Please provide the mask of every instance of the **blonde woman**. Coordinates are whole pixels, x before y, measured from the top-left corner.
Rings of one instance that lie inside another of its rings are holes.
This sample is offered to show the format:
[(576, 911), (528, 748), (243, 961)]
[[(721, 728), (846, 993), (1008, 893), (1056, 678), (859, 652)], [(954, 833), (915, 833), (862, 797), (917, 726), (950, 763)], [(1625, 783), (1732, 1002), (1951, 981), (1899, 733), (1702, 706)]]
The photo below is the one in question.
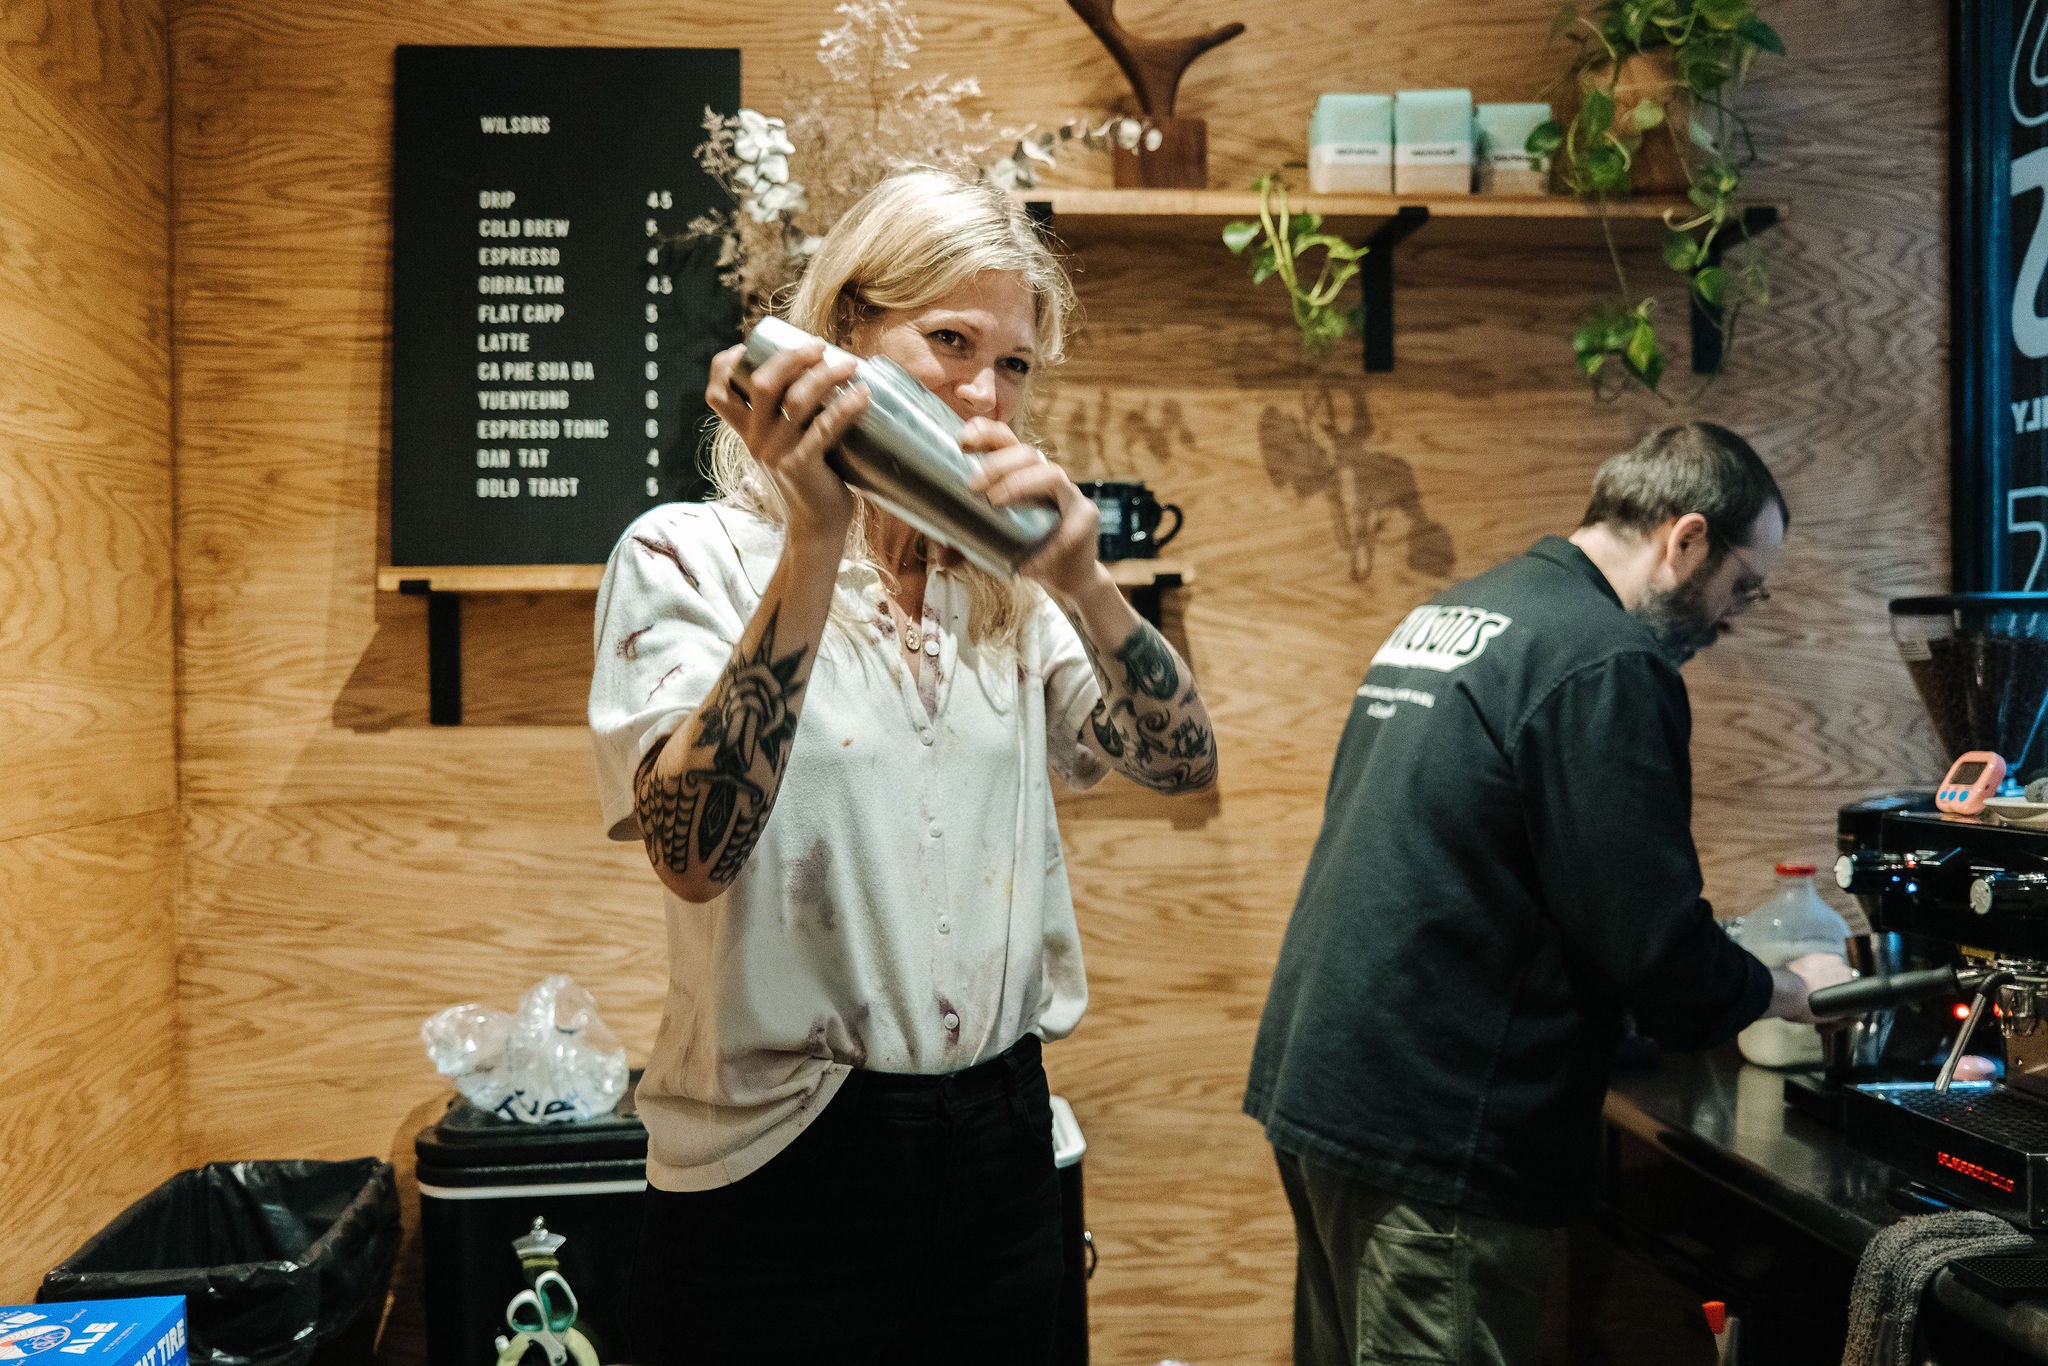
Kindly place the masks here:
[(829, 233), (784, 314), (852, 353), (896, 359), (959, 414), (991, 500), (1056, 505), (1061, 524), (1015, 582), (996, 579), (946, 553), (844, 484), (823, 459), (866, 403), (849, 367), (797, 352), (736, 379), (737, 346), (715, 360), (706, 397), (722, 421), (714, 443), (721, 499), (655, 509), (630, 527), (612, 556), (599, 597), (590, 713), (608, 833), (642, 840), (665, 893), (671, 965), (668, 1004), (637, 1100), (649, 1133), (649, 1197), (635, 1296), (640, 1362), (1046, 1362), (1063, 1253), (1040, 1042), (1072, 1031), (1087, 995), (1047, 769), (1084, 788), (1113, 767), (1164, 793), (1206, 789), (1217, 766), (1210, 722), (1185, 662), (1125, 602), (1098, 560), (1095, 506), (1020, 434), (1037, 370), (1060, 359), (1072, 296), (1063, 273), (1016, 204), (994, 188), (923, 170), (884, 180)]

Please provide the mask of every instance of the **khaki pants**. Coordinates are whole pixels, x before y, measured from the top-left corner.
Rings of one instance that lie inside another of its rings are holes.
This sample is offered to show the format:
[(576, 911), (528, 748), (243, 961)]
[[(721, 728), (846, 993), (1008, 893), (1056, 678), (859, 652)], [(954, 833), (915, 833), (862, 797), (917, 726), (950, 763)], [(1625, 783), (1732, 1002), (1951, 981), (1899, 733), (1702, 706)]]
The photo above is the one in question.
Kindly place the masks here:
[(1276, 1150), (1280, 1173), (1295, 1218), (1298, 1251), (1294, 1324), (1294, 1366), (1421, 1366), (1536, 1366), (1541, 1357), (1545, 1294), (1552, 1243), (1551, 1230), (1512, 1224), (1395, 1196)]

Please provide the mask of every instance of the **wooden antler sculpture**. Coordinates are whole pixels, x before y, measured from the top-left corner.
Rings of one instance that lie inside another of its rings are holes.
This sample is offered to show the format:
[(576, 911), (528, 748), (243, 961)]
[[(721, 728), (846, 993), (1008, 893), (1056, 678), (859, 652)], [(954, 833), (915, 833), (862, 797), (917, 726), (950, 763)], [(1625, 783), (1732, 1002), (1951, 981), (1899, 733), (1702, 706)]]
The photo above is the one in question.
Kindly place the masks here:
[(1202, 55), (1245, 31), (1244, 23), (1229, 23), (1207, 34), (1172, 40), (1143, 39), (1127, 31), (1113, 16), (1115, 0), (1067, 0), (1070, 7), (1106, 47), (1132, 85), (1141, 111), (1160, 136), (1133, 150), (1118, 149), (1115, 155), (1115, 183), (1120, 186), (1200, 188), (1206, 185), (1206, 124), (1199, 118), (1178, 118), (1174, 114), (1178, 85), (1187, 68)]

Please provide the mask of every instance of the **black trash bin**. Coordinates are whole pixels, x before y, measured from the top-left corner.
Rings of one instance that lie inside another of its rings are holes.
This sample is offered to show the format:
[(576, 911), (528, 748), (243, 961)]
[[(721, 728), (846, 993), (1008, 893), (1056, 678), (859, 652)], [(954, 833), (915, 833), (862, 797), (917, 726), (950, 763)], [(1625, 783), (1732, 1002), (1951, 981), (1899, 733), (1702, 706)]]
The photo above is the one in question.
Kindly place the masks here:
[(187, 1300), (190, 1366), (362, 1366), (371, 1361), (400, 1238), (399, 1210), (392, 1167), (375, 1157), (342, 1161), (285, 1160), (217, 1163), (179, 1173), (143, 1197), (45, 1276), (37, 1295), (38, 1303), (182, 1294)]

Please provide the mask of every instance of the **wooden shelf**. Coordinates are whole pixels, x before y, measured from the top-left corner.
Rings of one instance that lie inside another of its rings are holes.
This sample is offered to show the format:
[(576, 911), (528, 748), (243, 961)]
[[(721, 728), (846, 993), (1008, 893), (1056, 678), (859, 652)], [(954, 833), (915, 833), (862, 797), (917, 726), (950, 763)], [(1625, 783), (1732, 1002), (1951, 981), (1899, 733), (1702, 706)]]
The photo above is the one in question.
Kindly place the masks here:
[[(601, 564), (558, 565), (380, 566), (377, 571), (377, 590), (421, 596), (427, 600), (429, 702), (430, 720), (437, 725), (461, 724), (461, 596), (468, 594), (594, 592), (600, 585), (604, 568)], [(1184, 561), (1165, 559), (1133, 559), (1109, 563), (1112, 580), (1129, 593), (1139, 611), (1157, 626), (1161, 591), (1193, 583), (1194, 567)]]
[[(1367, 373), (1393, 370), (1393, 263), (1398, 245), (1431, 222), (1457, 223), (1485, 233), (1513, 232), (1516, 247), (1531, 248), (1559, 236), (1575, 241), (1583, 230), (1589, 243), (1601, 240), (1590, 228), (1601, 221), (1602, 208), (1569, 195), (1462, 195), (1289, 194), (1288, 211), (1318, 213), (1335, 233), (1339, 223), (1356, 220), (1376, 224), (1364, 238), (1366, 253), (1358, 267), (1364, 303), (1363, 360)], [(1011, 192), (1038, 223), (1049, 225), (1058, 219), (1119, 221), (1256, 219), (1261, 209), (1260, 195), (1253, 190), (1048, 188)], [(1616, 235), (1638, 243), (1662, 232), (1666, 214), (1688, 218), (1698, 211), (1683, 195), (1656, 195), (1608, 200), (1604, 212)], [(1721, 309), (1691, 296), (1692, 370), (1700, 375), (1719, 371), (1722, 352)], [(1746, 206), (1741, 227), (1744, 234), (1758, 235), (1783, 219), (1782, 205)], [(1719, 266), (1723, 251), (1739, 235), (1723, 232), (1703, 265)]]
[(506, 565), (406, 567), (380, 566), (377, 571), (377, 586), (380, 591), (452, 593), (505, 593), (595, 591), (602, 580), (603, 564), (566, 564), (562, 565)]
[[(379, 567), (376, 584), (380, 591), (415, 593), (510, 593), (595, 591), (601, 583), (603, 564), (571, 564), (567, 565)], [(1110, 574), (1119, 587), (1180, 586), (1194, 582), (1194, 566), (1174, 559), (1131, 559), (1108, 563)]]
[[(1328, 218), (1392, 218), (1403, 208), (1424, 208), (1430, 217), (1514, 220), (1597, 220), (1597, 209), (1569, 195), (1492, 195), (1438, 196), (1290, 193), (1289, 211), (1319, 213)], [(1257, 191), (1154, 189), (1049, 188), (1012, 193), (1026, 205), (1043, 205), (1055, 216), (1090, 217), (1154, 217), (1257, 218), (1261, 202)], [(1668, 209), (1691, 213), (1692, 205), (1682, 196), (1649, 196), (1611, 201), (1609, 217), (1632, 220), (1660, 220)]]
[(1106, 563), (1112, 578), (1120, 588), (1134, 588), (1155, 586), (1174, 587), (1192, 584), (1196, 578), (1193, 565), (1176, 559), (1128, 559)]

